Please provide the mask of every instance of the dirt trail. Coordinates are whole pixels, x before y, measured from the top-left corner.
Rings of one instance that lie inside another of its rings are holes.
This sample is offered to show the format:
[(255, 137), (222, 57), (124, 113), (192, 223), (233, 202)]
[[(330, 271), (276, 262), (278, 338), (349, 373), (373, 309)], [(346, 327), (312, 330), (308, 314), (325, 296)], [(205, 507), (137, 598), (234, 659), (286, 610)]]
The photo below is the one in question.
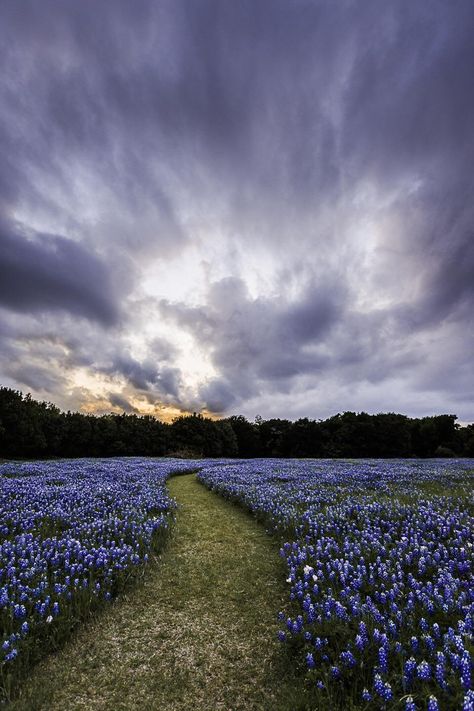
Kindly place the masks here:
[(275, 613), (288, 600), (276, 542), (248, 514), (205, 489), (193, 475), (172, 477), (168, 486), (180, 505), (176, 529), (164, 552), (152, 563), (144, 579), (131, 588), (92, 622), (84, 626), (63, 650), (39, 665), (23, 688), (21, 698), (11, 707), (18, 709), (73, 711), (77, 709), (157, 709), (173, 711), (195, 709), (217, 710), (284, 709), (297, 708), (291, 700), (295, 686), (283, 647), (277, 640), (278, 624)]

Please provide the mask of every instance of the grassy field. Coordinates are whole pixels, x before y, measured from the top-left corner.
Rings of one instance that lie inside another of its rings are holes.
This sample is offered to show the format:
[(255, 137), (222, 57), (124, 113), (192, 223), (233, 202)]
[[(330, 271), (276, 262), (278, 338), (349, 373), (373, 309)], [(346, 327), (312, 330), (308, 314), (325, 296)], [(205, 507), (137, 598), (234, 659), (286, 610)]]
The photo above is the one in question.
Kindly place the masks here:
[(277, 543), (245, 511), (210, 493), (191, 474), (173, 477), (168, 486), (180, 505), (176, 529), (164, 552), (152, 561), (142, 580), (124, 593), (107, 609), (78, 631), (69, 644), (36, 667), (10, 709), (165, 709), (173, 711), (188, 709), (279, 709), (287, 711), (305, 707), (301, 680), (286, 656), (290, 653), (277, 639), (278, 623), (274, 613), (287, 605), (288, 595)]

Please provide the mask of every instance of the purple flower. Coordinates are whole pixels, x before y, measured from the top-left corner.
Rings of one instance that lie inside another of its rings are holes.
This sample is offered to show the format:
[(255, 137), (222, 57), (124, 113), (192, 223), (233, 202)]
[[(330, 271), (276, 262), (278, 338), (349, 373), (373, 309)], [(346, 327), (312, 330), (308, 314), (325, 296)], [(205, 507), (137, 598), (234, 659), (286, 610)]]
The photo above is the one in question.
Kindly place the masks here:
[(471, 685), (471, 661), (470, 656), (467, 650), (463, 653), (460, 664), (461, 678), (462, 685), (465, 690), (469, 690)]
[(462, 711), (474, 711), (474, 691), (471, 690), (467, 692), (467, 693), (464, 697)]
[(418, 678), (419, 678), (423, 680), (429, 680), (431, 676), (431, 669), (429, 664), (424, 659), (417, 667), (416, 671)]
[(13, 648), (5, 657), (5, 661), (12, 661), (16, 658), (18, 654), (18, 650), (15, 648)]
[(387, 651), (384, 647), (380, 647), (378, 651), (379, 664), (381, 672), (385, 674), (388, 670), (388, 656)]
[(443, 652), (439, 651), (437, 653), (435, 671), (435, 678), (438, 683), (441, 687), (441, 688), (445, 689), (447, 685), (445, 679), (445, 674), (446, 658)]
[(341, 653), (340, 656), (341, 661), (348, 667), (352, 667), (356, 666), (356, 660), (354, 656), (350, 650), (346, 650)]
[(392, 698), (393, 694), (392, 692), (391, 685), (387, 682), (384, 683), (380, 674), (376, 674), (374, 680), (374, 687), (377, 694), (386, 701), (388, 701)]

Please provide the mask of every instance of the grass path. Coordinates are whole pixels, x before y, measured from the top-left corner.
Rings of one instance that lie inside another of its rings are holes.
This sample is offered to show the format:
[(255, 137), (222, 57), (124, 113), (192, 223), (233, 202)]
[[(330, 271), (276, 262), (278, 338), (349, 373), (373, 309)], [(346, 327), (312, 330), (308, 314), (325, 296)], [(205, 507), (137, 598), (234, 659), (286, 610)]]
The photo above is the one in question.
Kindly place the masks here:
[(62, 650), (37, 666), (12, 708), (41, 710), (110, 709), (165, 709), (169, 711), (196, 709), (236, 711), (242, 709), (294, 710), (297, 706), (292, 699), (298, 680), (292, 676), (285, 646), (276, 639), (277, 623), (275, 612), (288, 601), (277, 545), (248, 514), (206, 490), (191, 474), (171, 478), (169, 488), (181, 506), (175, 531), (165, 550), (150, 566), (142, 581), (131, 588), (94, 620), (84, 626)]

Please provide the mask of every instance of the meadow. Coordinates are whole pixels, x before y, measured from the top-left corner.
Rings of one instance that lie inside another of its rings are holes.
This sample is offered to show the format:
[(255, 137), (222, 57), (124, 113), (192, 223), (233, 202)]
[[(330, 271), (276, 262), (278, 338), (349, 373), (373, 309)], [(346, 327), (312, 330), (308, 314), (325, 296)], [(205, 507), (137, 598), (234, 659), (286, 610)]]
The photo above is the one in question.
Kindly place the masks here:
[[(179, 537), (179, 510), (165, 483), (170, 475), (195, 469), (201, 486), (251, 513), (271, 535), (270, 541), (281, 556), (282, 568), (274, 567), (287, 589), (283, 599), (276, 599), (266, 578), (274, 574), (268, 566), (255, 569), (277, 623), (274, 631), (287, 666), (293, 666), (302, 693), (299, 708), (473, 710), (472, 665), (474, 610), (473, 559), (474, 526), (472, 489), (474, 460), (164, 460), (129, 458), (124, 459), (15, 463), (0, 464), (0, 624), (2, 693), (6, 700), (38, 660), (67, 643), (73, 629), (87, 625), (91, 613), (97, 613), (125, 589), (140, 590), (139, 574), (154, 552), (162, 550), (170, 533)], [(252, 637), (255, 619), (243, 620), (239, 634)], [(218, 576), (208, 556), (206, 576), (218, 585)], [(226, 517), (221, 516), (216, 541), (225, 533)], [(186, 605), (185, 584), (178, 600)], [(236, 541), (239, 528), (231, 528)], [(235, 525), (245, 527), (244, 518)]]
[(2, 647), (0, 673), (3, 696), (8, 698), (13, 683), (39, 658), (70, 635), (72, 630), (93, 611), (116, 595), (136, 568), (147, 562), (150, 551), (161, 546), (169, 532), (176, 506), (165, 485), (170, 472), (189, 469), (189, 463), (140, 459), (116, 460), (68, 460), (52, 462), (3, 463), (0, 467), (0, 630)]
[(295, 647), (295, 658), (304, 656), (308, 672), (306, 680), (320, 690), (322, 708), (345, 707), (359, 703), (362, 708), (404, 708), (408, 711), (419, 709), (473, 709), (472, 674), (472, 638), (474, 614), (473, 557), (474, 528), (472, 486), (472, 462), (390, 460), (353, 462), (327, 460), (316, 462), (261, 462), (218, 467), (200, 473), (197, 478), (217, 493), (242, 504), (262, 519), (283, 543), (280, 553), (286, 562), (292, 614), (281, 611), (280, 641)]

